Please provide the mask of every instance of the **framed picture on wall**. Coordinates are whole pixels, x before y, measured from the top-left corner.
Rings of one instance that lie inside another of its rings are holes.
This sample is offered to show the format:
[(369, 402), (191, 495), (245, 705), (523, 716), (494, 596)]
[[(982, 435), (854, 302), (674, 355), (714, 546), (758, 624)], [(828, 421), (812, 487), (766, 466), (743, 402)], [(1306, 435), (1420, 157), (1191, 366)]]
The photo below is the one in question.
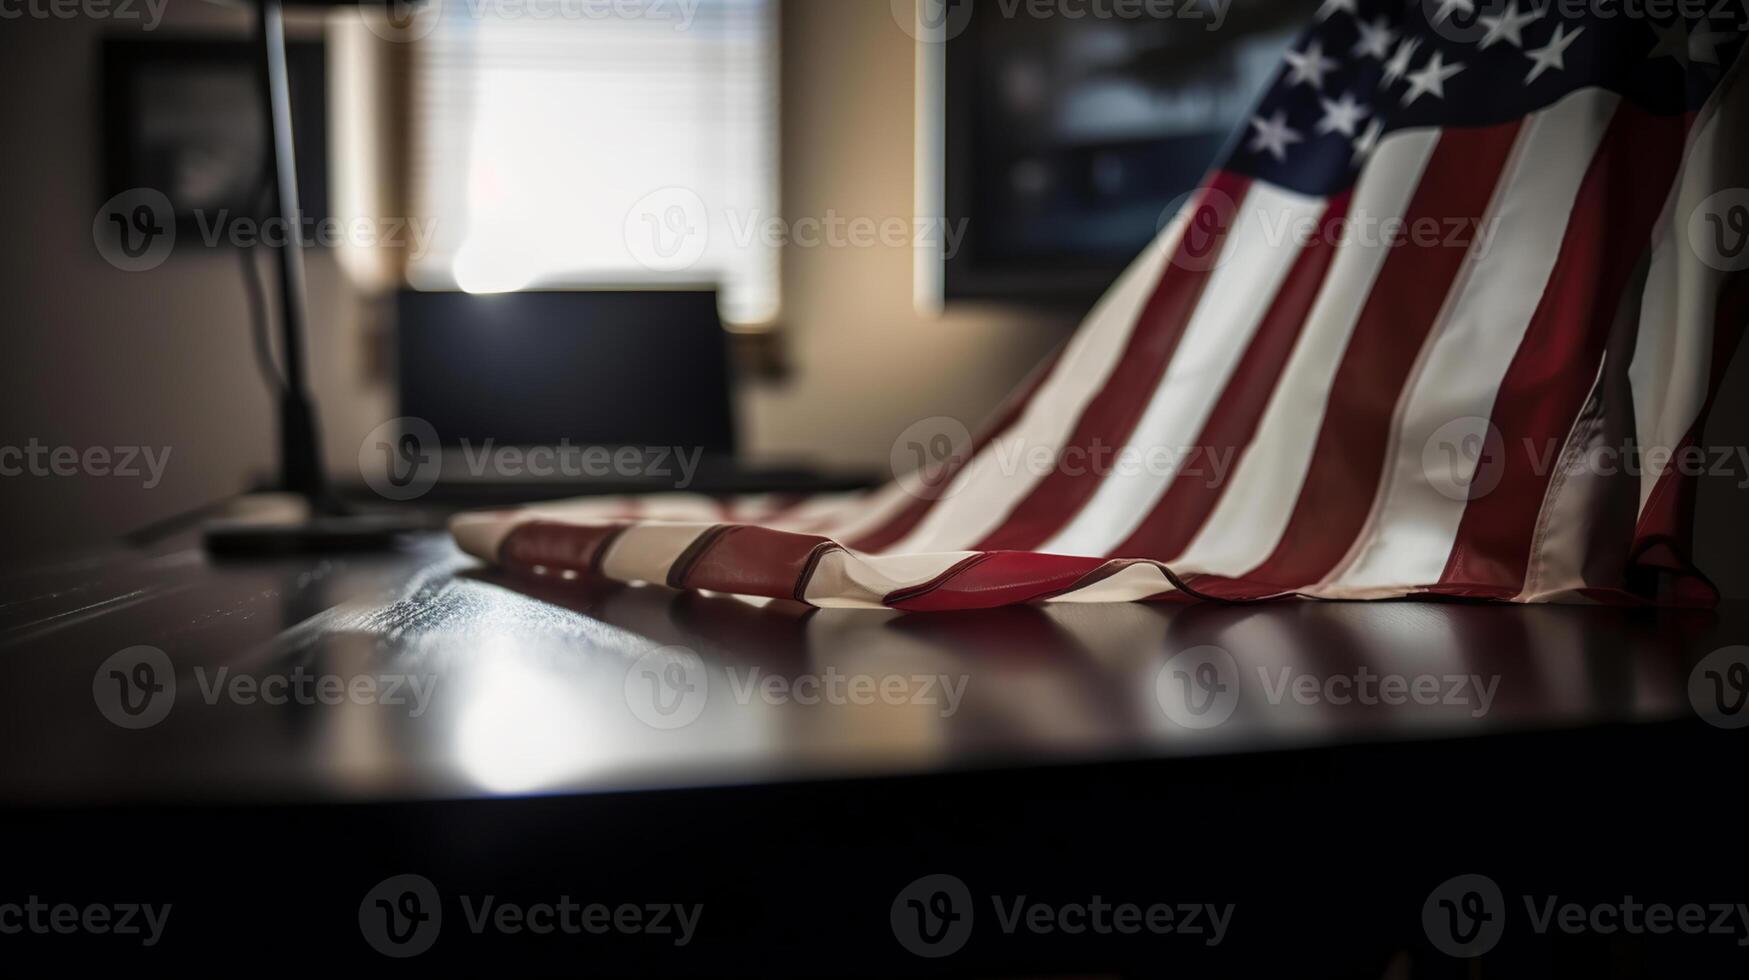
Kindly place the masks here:
[[(215, 227), (221, 211), (228, 216), (259, 216), (264, 188), (270, 186), (268, 130), (255, 44), (234, 38), (143, 38), (128, 36), (103, 40), (103, 103), (104, 155), (102, 199), (143, 186), (161, 191), (171, 201), (179, 228), (193, 234)], [(329, 216), (325, 46), (318, 40), (288, 42), (288, 63), (300, 197), (306, 223)]]

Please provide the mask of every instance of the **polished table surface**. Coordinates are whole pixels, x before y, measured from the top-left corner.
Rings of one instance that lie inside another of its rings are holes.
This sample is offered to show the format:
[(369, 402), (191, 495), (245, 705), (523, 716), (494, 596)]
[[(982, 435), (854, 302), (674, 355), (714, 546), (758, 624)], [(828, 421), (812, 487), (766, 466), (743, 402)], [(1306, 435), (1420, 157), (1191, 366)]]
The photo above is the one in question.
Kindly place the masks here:
[[(953, 614), (826, 610), (648, 588), (592, 589), (577, 581), (505, 579), (429, 533), (391, 552), (216, 561), (187, 539), (0, 575), (0, 829), (13, 841), (12, 880), (137, 895), (174, 886), (185, 926), (154, 955), (193, 965), (271, 947), (280, 966), (389, 965), (360, 939), (358, 898), (388, 876), (416, 870), (444, 889), (546, 894), (565, 888), (699, 897), (713, 915), (686, 949), (588, 937), (588, 962), (612, 969), (1015, 973), (1213, 969), (1208, 975), (1466, 976), (1422, 935), (1421, 901), (1438, 882), (1483, 867), (1508, 888), (1742, 900), (1745, 795), (1743, 609), (1690, 612), (1419, 603), (1045, 605)], [(965, 950), (943, 959), (913, 957), (887, 913), (906, 884), (945, 870), (981, 889), (1036, 895), (1227, 896), (1241, 912), (1227, 945), (997, 935), (986, 918)], [(579, 950), (445, 928), (443, 963), (486, 968), (514, 955), (539, 968), (569, 970)], [(1535, 945), (1520, 928), (1509, 942), (1533, 975), (1554, 967), (1599, 970), (1625, 954), (1605, 940)], [(1693, 965), (1657, 938), (1628, 951), (1650, 973)]]
[[(945, 615), (825, 609), (648, 588), (590, 589), (578, 582), (503, 579), (433, 533), (394, 552), (216, 562), (190, 544), (69, 563), (0, 581), (0, 650), (15, 681), (0, 688), (0, 713), (17, 736), (0, 741), (0, 796), (17, 801), (433, 798), (584, 791), (1299, 748), (1367, 740), (1412, 740), (1682, 719), (1707, 706), (1695, 669), (1710, 651), (1749, 640), (1736, 611), (1651, 613), (1580, 607), (1503, 608), (1463, 604), (1047, 605)], [(126, 686), (112, 657), (141, 646), (163, 651), (176, 676), (167, 712), (143, 729), (110, 721)], [(1232, 691), (1202, 716), (1186, 710), (1218, 689)]]

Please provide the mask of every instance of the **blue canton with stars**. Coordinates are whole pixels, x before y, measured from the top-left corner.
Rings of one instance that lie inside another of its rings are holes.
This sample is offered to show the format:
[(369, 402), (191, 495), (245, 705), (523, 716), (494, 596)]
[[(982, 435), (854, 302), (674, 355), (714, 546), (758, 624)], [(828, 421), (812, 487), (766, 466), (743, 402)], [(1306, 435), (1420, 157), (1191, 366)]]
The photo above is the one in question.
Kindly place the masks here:
[(1608, 88), (1657, 115), (1698, 110), (1736, 59), (1749, 29), (1749, 0), (1403, 0), (1322, 0), (1312, 25), (1285, 55), (1283, 66), (1230, 150), (1226, 169), (1307, 194), (1328, 196), (1349, 186), (1383, 134), (1403, 128), (1493, 125), (1524, 117), (1583, 87)]

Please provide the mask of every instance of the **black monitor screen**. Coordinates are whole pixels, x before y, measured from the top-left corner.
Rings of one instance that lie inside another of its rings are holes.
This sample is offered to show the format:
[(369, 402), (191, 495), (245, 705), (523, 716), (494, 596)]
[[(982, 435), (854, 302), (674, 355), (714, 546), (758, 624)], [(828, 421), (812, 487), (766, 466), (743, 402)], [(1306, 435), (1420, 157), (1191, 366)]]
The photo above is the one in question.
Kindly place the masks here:
[(726, 336), (718, 318), (714, 290), (520, 292), (488, 295), (402, 291), (397, 310), (401, 413), (431, 422), (444, 444), (559, 445), (662, 447), (696, 447), (708, 454), (731, 454), (734, 441)]

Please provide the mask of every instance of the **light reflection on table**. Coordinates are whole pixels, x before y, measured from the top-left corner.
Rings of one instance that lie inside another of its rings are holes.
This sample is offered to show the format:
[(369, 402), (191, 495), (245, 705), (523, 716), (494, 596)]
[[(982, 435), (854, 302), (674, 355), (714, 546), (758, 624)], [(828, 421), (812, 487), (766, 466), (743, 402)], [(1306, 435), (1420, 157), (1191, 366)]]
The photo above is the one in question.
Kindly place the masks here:
[[(1297, 748), (1382, 739), (1404, 740), (1674, 719), (1691, 713), (1687, 685), (1694, 662), (1736, 635), (1727, 614), (1417, 603), (1039, 605), (943, 615), (825, 609), (649, 588), (590, 588), (578, 582), (510, 579), (481, 568), (435, 537), (399, 556), (315, 562), (295, 559), (237, 565), (155, 559), (111, 575), (107, 588), (152, 596), (152, 602), (81, 621), (45, 615), (0, 623), (3, 652), (39, 683), (0, 693), (0, 704), (46, 753), (14, 739), (0, 754), (10, 793), (161, 798), (220, 796), (428, 797), (692, 785)], [(164, 723), (143, 732), (119, 731), (91, 709), (91, 671), (111, 652), (136, 642), (160, 645), (178, 666), (178, 704)], [(219, 668), (235, 673), (407, 677), (431, 685), (428, 704), (240, 704), (200, 693)], [(648, 689), (676, 704), (702, 683), (695, 717), (680, 725), (639, 705), (639, 685), (653, 683), (646, 656), (660, 647), (680, 687)], [(1218, 686), (1217, 715), (1186, 715), (1173, 685), (1204, 700)]]

